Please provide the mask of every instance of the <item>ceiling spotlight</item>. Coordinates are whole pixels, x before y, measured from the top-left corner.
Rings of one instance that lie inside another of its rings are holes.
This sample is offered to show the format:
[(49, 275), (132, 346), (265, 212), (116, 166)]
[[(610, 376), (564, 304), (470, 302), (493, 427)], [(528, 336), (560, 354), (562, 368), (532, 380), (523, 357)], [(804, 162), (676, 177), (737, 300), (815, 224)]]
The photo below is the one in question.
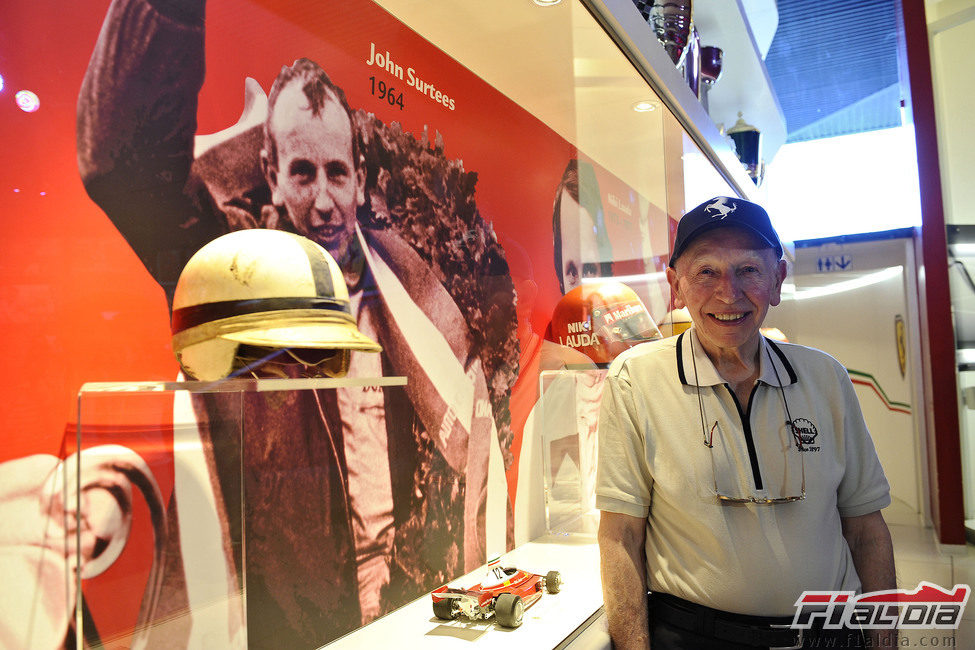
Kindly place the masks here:
[(25, 112), (31, 113), (37, 111), (39, 108), (40, 102), (38, 96), (34, 93), (28, 90), (19, 90), (15, 96), (15, 100), (18, 107)]
[(536, 5), (543, 6), (553, 6), (559, 4), (562, 0), (532, 0)]
[(2, 91), (4, 87), (4, 79), (2, 75), (0, 75), (0, 91)]
[(644, 101), (635, 102), (632, 107), (634, 111), (639, 112), (650, 112), (655, 110), (656, 108), (655, 104), (649, 101)]

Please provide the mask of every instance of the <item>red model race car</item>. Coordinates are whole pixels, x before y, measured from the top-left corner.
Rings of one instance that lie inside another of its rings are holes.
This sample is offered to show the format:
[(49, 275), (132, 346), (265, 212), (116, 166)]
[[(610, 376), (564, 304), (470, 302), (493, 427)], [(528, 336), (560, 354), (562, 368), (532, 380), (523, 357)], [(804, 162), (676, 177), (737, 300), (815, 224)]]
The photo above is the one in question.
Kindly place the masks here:
[(453, 588), (445, 585), (432, 592), (433, 610), (437, 618), (450, 621), (461, 615), (473, 620), (486, 619), (493, 615), (499, 624), (505, 627), (515, 628), (521, 626), (525, 609), (535, 603), (546, 589), (551, 594), (559, 593), (562, 582), (559, 571), (550, 571), (544, 576), (513, 568), (501, 567), (499, 557), (489, 561), (487, 574), (482, 582), (468, 589)]

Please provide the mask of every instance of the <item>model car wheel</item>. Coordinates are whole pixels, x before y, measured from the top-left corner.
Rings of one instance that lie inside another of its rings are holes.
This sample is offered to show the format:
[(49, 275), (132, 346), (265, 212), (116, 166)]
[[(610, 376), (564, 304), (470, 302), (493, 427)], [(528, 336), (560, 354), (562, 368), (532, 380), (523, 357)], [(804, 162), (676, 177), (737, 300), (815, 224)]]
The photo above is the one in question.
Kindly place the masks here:
[(550, 571), (546, 574), (545, 581), (546, 589), (548, 593), (553, 594), (559, 593), (562, 585), (561, 573), (557, 571)]
[(453, 606), (453, 599), (446, 598), (439, 600), (433, 600), (433, 610), (436, 617), (443, 620), (451, 620), (456, 619), (459, 613)]
[(522, 625), (525, 607), (521, 597), (514, 594), (505, 593), (498, 596), (495, 603), (495, 616), (498, 623), (505, 627), (516, 628)]

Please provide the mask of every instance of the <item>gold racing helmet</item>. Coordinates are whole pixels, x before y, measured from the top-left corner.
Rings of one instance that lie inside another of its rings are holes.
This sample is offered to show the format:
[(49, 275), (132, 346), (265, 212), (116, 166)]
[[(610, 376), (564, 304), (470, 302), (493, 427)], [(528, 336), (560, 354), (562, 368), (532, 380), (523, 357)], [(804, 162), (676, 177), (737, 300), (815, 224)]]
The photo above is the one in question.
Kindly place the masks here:
[[(349, 294), (340, 268), (325, 249), (307, 238), (283, 231), (260, 229), (247, 229), (226, 234), (208, 243), (193, 255), (182, 271), (175, 290), (171, 325), (173, 351), (185, 374), (198, 380), (215, 381), (259, 365), (263, 359), (285, 351), (291, 359), (307, 366), (314, 365), (317, 373), (335, 377), (348, 373), (351, 351), (380, 352), (382, 347), (358, 331), (350, 305)], [(303, 361), (310, 356), (315, 362)]]

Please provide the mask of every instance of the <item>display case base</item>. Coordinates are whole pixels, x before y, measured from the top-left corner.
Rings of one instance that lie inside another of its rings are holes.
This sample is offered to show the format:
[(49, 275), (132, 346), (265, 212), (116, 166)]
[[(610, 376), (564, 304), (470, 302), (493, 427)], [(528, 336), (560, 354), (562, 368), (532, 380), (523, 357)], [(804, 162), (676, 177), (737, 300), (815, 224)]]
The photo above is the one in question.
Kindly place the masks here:
[[(521, 648), (609, 648), (608, 634), (600, 634), (598, 625), (599, 611), (603, 603), (600, 580), (598, 547), (594, 535), (568, 534), (564, 535), (547, 535), (503, 555), (502, 564), (544, 574), (551, 570), (560, 570), (563, 580), (562, 590), (556, 594), (546, 594), (525, 612), (523, 624), (515, 629), (504, 628), (493, 619), (470, 621), (463, 618), (445, 622), (434, 616), (429, 594), (325, 646), (329, 650), (354, 650), (362, 648), (387, 647), (394, 638), (398, 647), (421, 648), (466, 648), (470, 642), (476, 642), (478, 650)], [(454, 582), (459, 585), (478, 583), (484, 572), (483, 566)]]

